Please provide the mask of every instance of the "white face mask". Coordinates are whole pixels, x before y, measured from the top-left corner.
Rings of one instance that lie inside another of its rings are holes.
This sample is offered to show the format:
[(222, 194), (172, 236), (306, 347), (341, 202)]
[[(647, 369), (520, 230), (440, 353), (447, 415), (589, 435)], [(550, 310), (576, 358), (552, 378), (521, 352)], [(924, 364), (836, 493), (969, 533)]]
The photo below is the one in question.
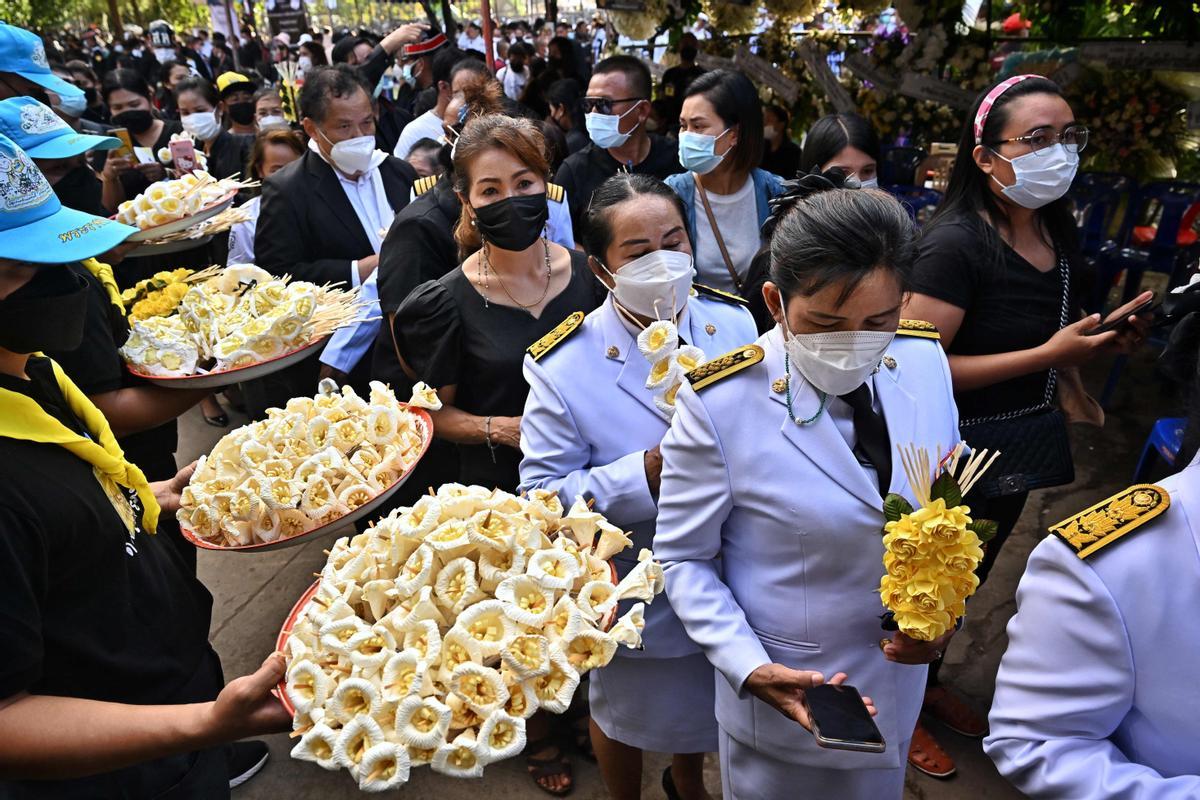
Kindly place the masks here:
[(640, 316), (651, 319), (673, 319), (682, 311), (690, 292), (694, 271), (693, 260), (689, 254), (677, 251), (659, 250), (647, 254), (627, 263), (614, 273), (601, 264), (605, 271), (613, 278), (614, 284), (611, 290), (615, 300), (625, 309)]
[(774, 139), (776, 135), (777, 131), (776, 127), (768, 125), (763, 127), (763, 133), (764, 139)]
[(878, 188), (878, 178), (876, 177), (869, 178), (871, 179), (860, 180), (860, 187), (865, 189), (870, 188)]
[(274, 127), (288, 127), (288, 122), (283, 116), (275, 115), (269, 115), (263, 117), (258, 120), (259, 131)]
[(216, 137), (222, 129), (214, 111), (206, 111), (181, 116), (182, 126), (187, 133), (196, 139), (206, 142)]
[(797, 335), (790, 333), (785, 316), (781, 326), (785, 334), (784, 346), (791, 363), (814, 387), (830, 396), (842, 396), (861, 386), (874, 372), (894, 338), (894, 332), (852, 331)]
[[(1070, 153), (1061, 142), (1037, 153), (1032, 152), (1010, 160), (996, 153), (996, 157), (1011, 164), (1015, 175), (1015, 183), (1010, 186), (1001, 185), (1003, 194), (1015, 203), (1029, 209), (1038, 209), (1063, 197), (1069, 189), (1077, 172), (1079, 161), (1078, 153)], [(992, 179), (1000, 183), (993, 173)]]
[(325, 141), (331, 145), (330, 159), (337, 168), (348, 176), (356, 175), (367, 172), (370, 168), (376, 147), (376, 141), (374, 135), (364, 135), (333, 144), (325, 134), (318, 129)]
[(310, 57), (301, 55), (298, 59), (298, 68), (302, 71), (307, 72), (312, 69), (312, 61)]

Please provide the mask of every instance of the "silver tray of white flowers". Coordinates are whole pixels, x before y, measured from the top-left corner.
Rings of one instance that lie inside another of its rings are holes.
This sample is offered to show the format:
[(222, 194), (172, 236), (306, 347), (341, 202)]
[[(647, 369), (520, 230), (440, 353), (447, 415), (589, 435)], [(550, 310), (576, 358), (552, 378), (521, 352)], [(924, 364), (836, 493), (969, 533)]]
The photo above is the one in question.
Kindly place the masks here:
[[(628, 537), (580, 498), (566, 511), (554, 492), (535, 491), (524, 497), (476, 486), (448, 484), (409, 507), (397, 509), (365, 532), (336, 541), (317, 582), (300, 598), (283, 626), (277, 645), (289, 664), (279, 694), (286, 708), (294, 714), (292, 756), (330, 770), (346, 769), (363, 791), (386, 791), (406, 784), (412, 768), (428, 764), (436, 772), (459, 778), (479, 778), (487, 765), (518, 755), (525, 746), (525, 721), (541, 708), (553, 714), (566, 712), (583, 674), (609, 664), (618, 646), (640, 648), (645, 605), (664, 589), (662, 571), (649, 550), (642, 550), (637, 564), (619, 583), (609, 558), (632, 544)], [(623, 600), (639, 601), (617, 620), (617, 603)]]

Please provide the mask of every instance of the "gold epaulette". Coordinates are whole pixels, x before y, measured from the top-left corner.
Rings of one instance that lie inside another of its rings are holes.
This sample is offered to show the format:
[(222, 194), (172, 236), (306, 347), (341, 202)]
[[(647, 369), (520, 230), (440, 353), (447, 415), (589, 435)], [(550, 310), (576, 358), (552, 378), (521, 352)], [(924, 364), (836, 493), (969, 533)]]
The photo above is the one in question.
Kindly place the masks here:
[(1158, 486), (1149, 484), (1140, 484), (1131, 487), (1050, 528), (1051, 532), (1057, 535), (1076, 552), (1080, 559), (1084, 559), (1165, 512), (1170, 507), (1170, 498), (1167, 491)]
[(920, 320), (915, 320), (901, 319), (898, 326), (897, 335), (910, 336), (940, 340), (940, 334), (937, 327), (931, 323)]
[(738, 349), (708, 361), (688, 373), (687, 378), (695, 392), (700, 390), (761, 361), (764, 356), (764, 351), (760, 346), (752, 344)]
[(431, 189), (436, 185), (441, 176), (439, 175), (420, 177), (413, 185), (413, 191), (415, 196), (419, 196)]
[(554, 202), (562, 203), (565, 197), (565, 191), (563, 187), (557, 184), (548, 182), (546, 185), (546, 192), (548, 199)]
[(585, 314), (581, 311), (576, 311), (531, 346), (526, 349), (536, 362), (552, 349), (563, 341), (576, 331), (585, 318)]
[(730, 293), (704, 285), (698, 284), (693, 284), (693, 288), (695, 288), (698, 293), (721, 301), (743, 305), (748, 305), (748, 301), (738, 295)]

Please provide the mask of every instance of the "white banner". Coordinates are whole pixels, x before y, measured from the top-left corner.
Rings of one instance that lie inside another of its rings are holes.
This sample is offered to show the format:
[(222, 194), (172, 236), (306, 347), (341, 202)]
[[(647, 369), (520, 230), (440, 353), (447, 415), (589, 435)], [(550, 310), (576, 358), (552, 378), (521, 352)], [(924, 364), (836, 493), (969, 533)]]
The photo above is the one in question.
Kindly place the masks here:
[(893, 76), (885, 74), (873, 66), (866, 56), (856, 53), (846, 57), (842, 65), (849, 69), (862, 79), (869, 82), (886, 93), (893, 93), (899, 90), (899, 83)]
[(803, 41), (798, 48), (799, 54), (805, 65), (819, 87), (838, 113), (857, 113), (857, 107), (844, 86), (839, 82), (826, 61), (825, 54), (812, 41)]
[(1103, 63), (1113, 69), (1200, 71), (1200, 45), (1177, 42), (1094, 42), (1083, 44), (1080, 50), (1080, 58)]
[(902, 94), (916, 99), (930, 101), (962, 110), (969, 109), (974, 101), (974, 94), (958, 86), (939, 80), (928, 75), (910, 72), (903, 75), (899, 90)]
[(739, 47), (735, 54), (734, 62), (741, 71), (747, 75), (750, 79), (771, 89), (774, 94), (786, 101), (789, 105), (793, 105), (797, 102), (800, 91), (799, 83), (785, 76), (765, 60), (753, 54), (743, 45)]

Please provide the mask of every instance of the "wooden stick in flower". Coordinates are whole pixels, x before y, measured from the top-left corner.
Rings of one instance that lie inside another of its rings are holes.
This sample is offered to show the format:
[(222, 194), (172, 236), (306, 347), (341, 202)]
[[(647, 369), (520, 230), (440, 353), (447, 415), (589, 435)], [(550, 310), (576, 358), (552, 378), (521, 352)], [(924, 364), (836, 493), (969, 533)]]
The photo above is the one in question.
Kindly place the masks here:
[[(962, 492), (965, 496), (976, 484), (980, 480), (984, 474), (992, 465), (999, 456), (1000, 452), (996, 450), (991, 456), (986, 463), (973, 474), (971, 480), (962, 487)], [(986, 456), (986, 449), (984, 453)]]

